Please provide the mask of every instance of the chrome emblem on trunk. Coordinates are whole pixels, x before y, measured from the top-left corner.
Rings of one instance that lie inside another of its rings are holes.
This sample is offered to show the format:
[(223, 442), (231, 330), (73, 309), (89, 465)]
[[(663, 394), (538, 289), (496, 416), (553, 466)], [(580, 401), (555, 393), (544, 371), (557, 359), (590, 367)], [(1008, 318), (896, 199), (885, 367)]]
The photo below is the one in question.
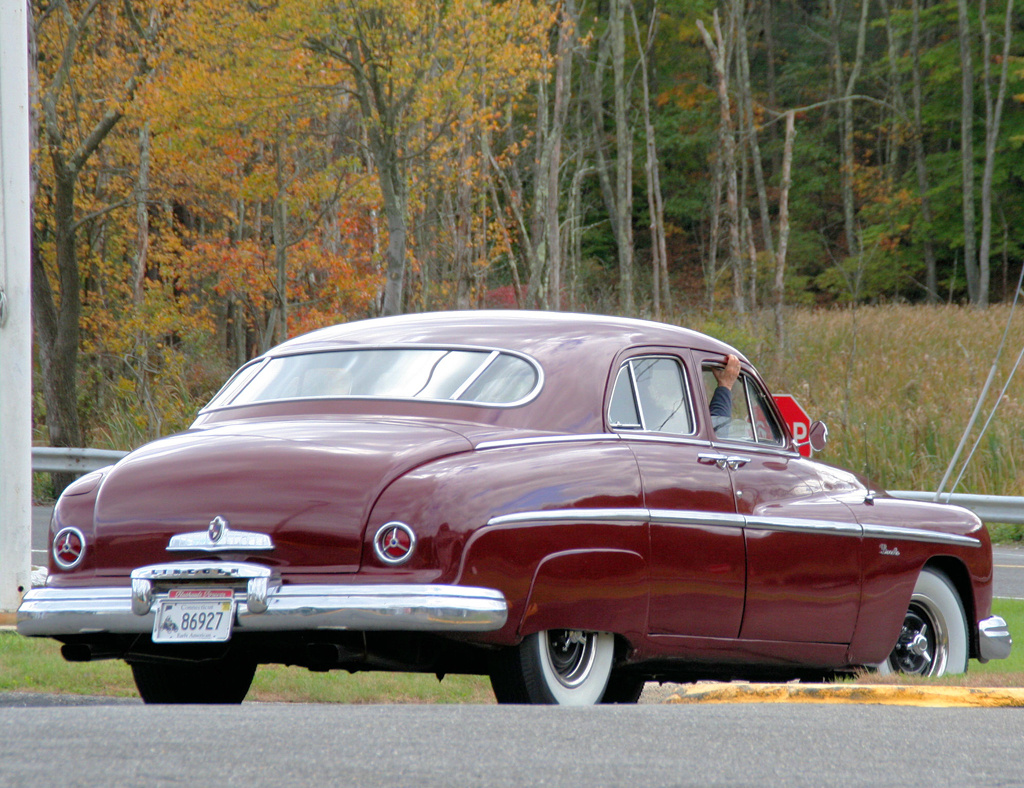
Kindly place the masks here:
[(200, 551), (204, 552), (227, 551), (262, 551), (275, 549), (270, 535), (253, 532), (230, 530), (228, 521), (222, 516), (218, 515), (210, 522), (206, 531), (178, 534), (171, 537), (167, 547), (167, 551)]
[(222, 517), (218, 515), (209, 524), (207, 534), (211, 543), (217, 543), (228, 529), (228, 522)]

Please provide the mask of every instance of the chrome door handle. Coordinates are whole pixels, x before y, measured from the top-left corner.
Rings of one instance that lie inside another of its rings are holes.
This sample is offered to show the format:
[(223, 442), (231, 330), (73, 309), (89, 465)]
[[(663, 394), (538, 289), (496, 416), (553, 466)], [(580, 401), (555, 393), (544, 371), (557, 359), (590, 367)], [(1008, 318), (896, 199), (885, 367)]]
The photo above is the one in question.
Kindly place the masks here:
[(731, 470), (736, 470), (750, 462), (751, 458), (739, 456), (730, 456), (725, 459), (725, 465)]
[(722, 469), (726, 468), (729, 459), (725, 455), (701, 453), (702, 454), (698, 454), (698, 462), (705, 464), (713, 464)]

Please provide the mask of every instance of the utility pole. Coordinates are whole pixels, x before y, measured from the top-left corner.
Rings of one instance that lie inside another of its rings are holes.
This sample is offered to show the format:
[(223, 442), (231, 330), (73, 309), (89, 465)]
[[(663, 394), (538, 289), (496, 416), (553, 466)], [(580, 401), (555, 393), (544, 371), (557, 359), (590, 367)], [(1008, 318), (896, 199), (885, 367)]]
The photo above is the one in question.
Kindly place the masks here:
[(31, 586), (31, 348), (30, 237), (31, 232), (27, 0), (0, 0), (0, 187), (0, 623), (11, 623), (22, 596)]

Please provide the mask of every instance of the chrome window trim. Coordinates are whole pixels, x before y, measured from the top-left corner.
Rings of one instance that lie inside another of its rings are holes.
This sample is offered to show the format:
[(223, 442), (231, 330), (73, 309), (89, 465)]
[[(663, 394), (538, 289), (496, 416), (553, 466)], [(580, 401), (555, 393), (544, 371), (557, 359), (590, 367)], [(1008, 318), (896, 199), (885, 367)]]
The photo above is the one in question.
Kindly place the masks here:
[[(640, 422), (640, 428), (618, 427), (618, 433), (626, 437), (645, 437), (650, 436), (656, 439), (661, 436), (679, 439), (694, 439), (699, 433), (694, 400), (688, 371), (679, 357), (665, 353), (652, 353), (628, 357), (623, 361), (615, 375), (612, 385), (612, 393), (620, 371), (623, 367), (627, 368), (632, 392)], [(680, 374), (681, 387), (686, 396), (686, 405), (691, 431), (687, 433), (659, 432), (648, 428), (633, 363), (647, 359), (665, 359), (674, 362)], [(616, 429), (611, 421), (609, 411), (611, 400), (609, 396), (608, 406), (605, 410), (604, 416), (610, 428)]]
[(638, 383), (635, 369), (633, 364), (634, 358), (628, 358), (624, 364), (627, 369), (632, 393), (640, 422), (640, 431), (646, 431), (646, 418), (643, 403), (640, 396)]
[(757, 455), (773, 457), (781, 457), (787, 459), (806, 459), (796, 451), (790, 449), (785, 445), (749, 442), (738, 439), (734, 440), (722, 439), (717, 437), (708, 444), (732, 452), (740, 452)]
[(705, 448), (709, 448), (712, 444), (707, 440), (695, 437), (689, 437), (675, 436), (665, 433), (620, 433), (622, 440), (632, 440), (653, 443), (666, 443), (679, 445), (694, 446)]
[[(241, 403), (232, 402), (218, 407), (204, 406), (197, 415), (281, 403), (321, 401), (369, 401), (425, 403), (506, 409), (520, 407), (534, 400), (543, 388), (546, 380), (543, 366), (531, 356), (520, 351), (485, 346), (426, 344), (411, 343), (405, 344), (371, 345), (356, 345), (339, 347), (295, 349), (291, 351), (265, 355), (240, 367), (210, 401), (214, 402), (230, 381), (249, 366), (267, 364), (273, 359), (325, 353), (406, 350), (484, 352), (491, 354), (473, 376), (474, 381), (497, 356), (504, 354), (520, 358), (533, 368), (537, 377), (534, 387), (520, 399), (507, 403), (496, 403), (460, 400), (449, 398), (438, 399), (428, 398), (363, 395), (337, 395), (292, 397)], [(235, 397), (243, 391), (245, 386)]]
[(695, 510), (650, 509), (636, 507), (605, 509), (559, 509), (527, 511), (495, 516), (488, 520), (488, 526), (550, 522), (650, 523), (660, 525), (725, 527), (793, 533), (803, 533), (857, 538), (861, 537), (894, 539), (899, 540), (978, 547), (981, 541), (972, 537), (927, 530), (919, 530), (895, 526), (863, 525), (853, 522), (734, 514), (725, 512), (706, 512)]

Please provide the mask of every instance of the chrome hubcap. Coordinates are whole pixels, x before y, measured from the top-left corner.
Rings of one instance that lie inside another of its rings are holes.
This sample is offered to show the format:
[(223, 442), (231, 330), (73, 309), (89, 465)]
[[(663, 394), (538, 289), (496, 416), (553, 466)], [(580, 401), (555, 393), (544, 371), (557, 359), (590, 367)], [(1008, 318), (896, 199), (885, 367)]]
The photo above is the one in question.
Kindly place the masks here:
[(923, 600), (916, 600), (911, 603), (898, 640), (890, 658), (890, 664), (896, 670), (903, 673), (927, 676), (941, 672), (945, 658), (946, 646), (946, 638), (942, 623), (933, 616), (929, 607)]
[(585, 681), (591, 670), (596, 652), (596, 639), (595, 634), (578, 630), (550, 630), (547, 639), (547, 653), (556, 678), (566, 688), (575, 688)]

